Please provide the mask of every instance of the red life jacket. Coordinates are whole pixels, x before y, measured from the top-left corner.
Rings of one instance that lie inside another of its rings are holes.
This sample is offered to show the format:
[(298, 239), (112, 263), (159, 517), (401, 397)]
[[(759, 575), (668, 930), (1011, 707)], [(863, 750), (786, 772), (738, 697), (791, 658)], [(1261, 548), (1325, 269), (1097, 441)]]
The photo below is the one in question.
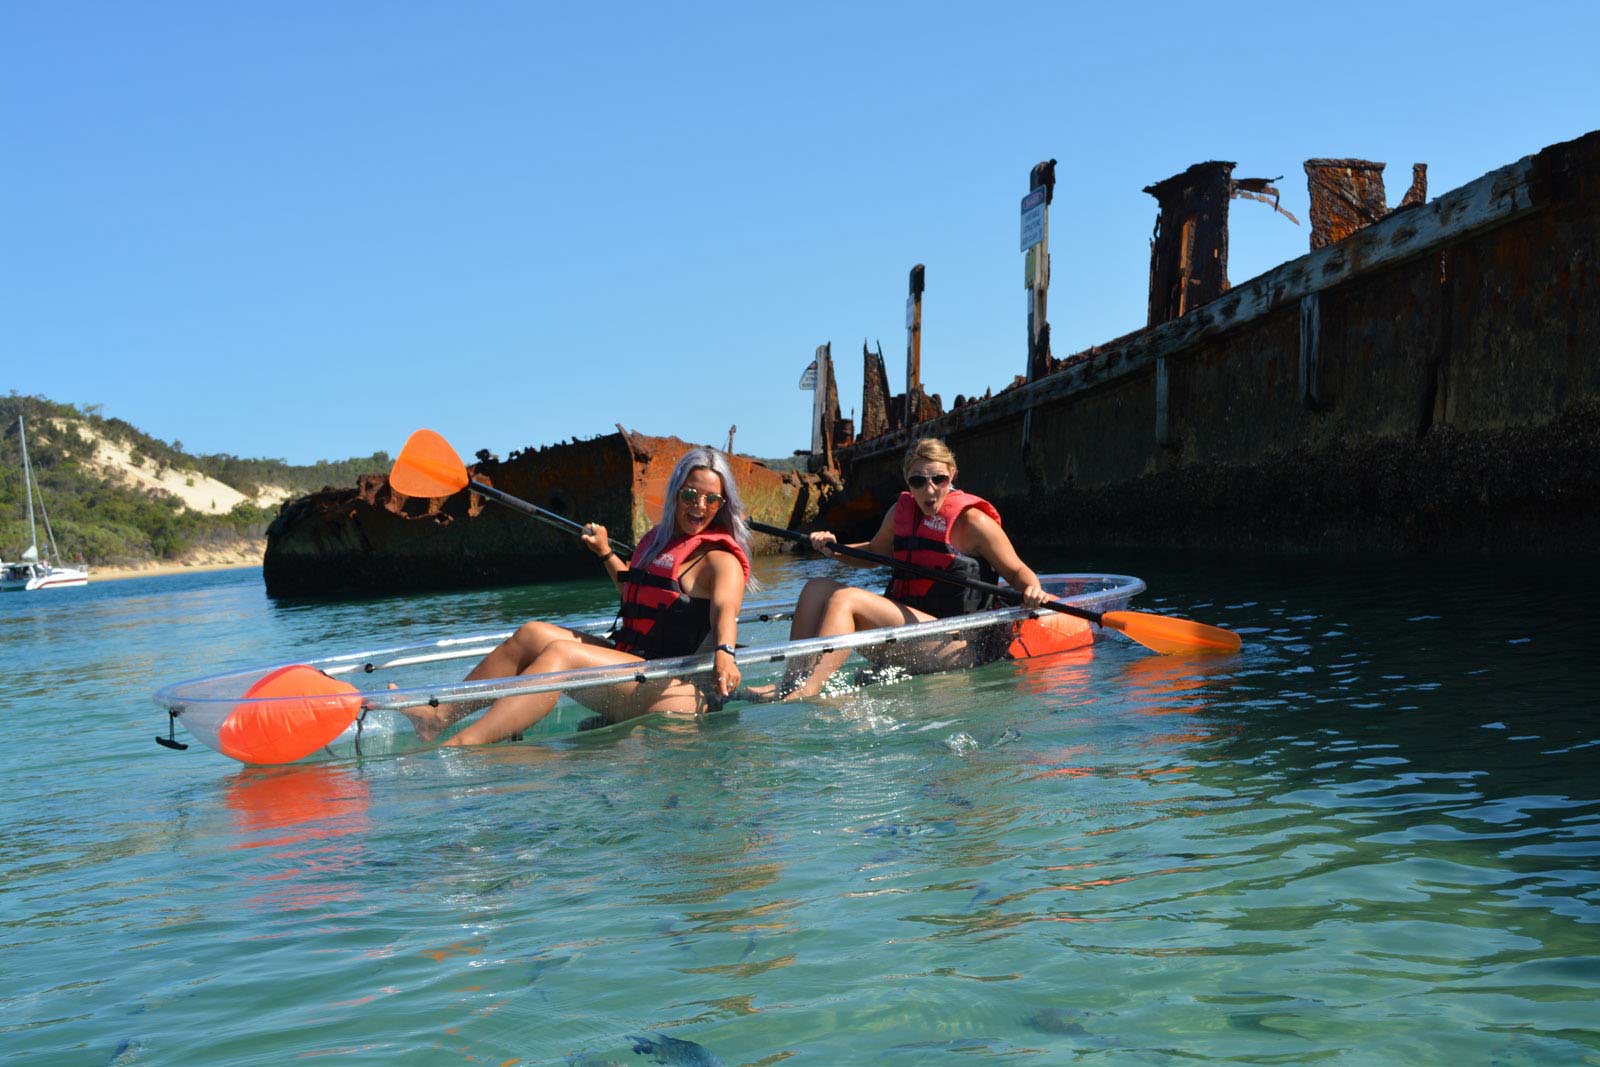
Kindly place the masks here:
[[(615, 648), (648, 659), (687, 655), (699, 651), (711, 629), (709, 599), (688, 597), (678, 581), (685, 565), (703, 545), (731, 551), (743, 567), (745, 581), (749, 579), (750, 565), (745, 551), (729, 533), (709, 530), (692, 536), (678, 535), (655, 552), (655, 558), (642, 568), (633, 563), (618, 576), (622, 584), (621, 627), (614, 637)], [(648, 543), (654, 539), (654, 529), (640, 543)]]
[[(932, 569), (950, 571), (953, 575), (994, 583), (999, 577), (986, 561), (961, 554), (950, 542), (950, 535), (959, 516), (969, 508), (977, 508), (999, 523), (999, 513), (989, 502), (972, 494), (952, 488), (936, 515), (926, 517), (910, 492), (902, 492), (895, 506), (893, 517), (893, 554), (895, 559)], [(986, 610), (994, 605), (989, 594), (926, 578), (897, 574), (891, 578), (885, 594), (888, 598), (940, 618)]]

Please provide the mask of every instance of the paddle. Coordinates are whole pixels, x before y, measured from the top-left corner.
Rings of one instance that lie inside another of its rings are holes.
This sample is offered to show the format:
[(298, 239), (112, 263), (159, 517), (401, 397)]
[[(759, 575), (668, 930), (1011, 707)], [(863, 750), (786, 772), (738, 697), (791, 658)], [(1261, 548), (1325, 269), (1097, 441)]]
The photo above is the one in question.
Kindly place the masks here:
[[(445, 439), (433, 430), (419, 429), (409, 437), (391, 468), (389, 482), (395, 490), (407, 496), (431, 498), (446, 497), (467, 488), (500, 503), (571, 533), (580, 535), (587, 532), (584, 525), (470, 478), (463, 462)], [(625, 555), (631, 555), (634, 547), (611, 538), (610, 546)]]
[[(1122, 611), (1098, 612), (1055, 601), (1047, 601), (1041, 607), (1088, 620), (1096, 625), (1117, 630), (1133, 640), (1159, 653), (1194, 652), (1232, 653), (1240, 650), (1241, 638), (1232, 631), (1199, 622), (1140, 612)], [(1020, 592), (1011, 588), (962, 577), (836, 543), (832, 546), (834, 552), (877, 564), (920, 577), (988, 593), (1008, 603), (1019, 604), (1022, 599)], [(752, 521), (749, 528), (762, 533), (809, 544), (809, 535)]]

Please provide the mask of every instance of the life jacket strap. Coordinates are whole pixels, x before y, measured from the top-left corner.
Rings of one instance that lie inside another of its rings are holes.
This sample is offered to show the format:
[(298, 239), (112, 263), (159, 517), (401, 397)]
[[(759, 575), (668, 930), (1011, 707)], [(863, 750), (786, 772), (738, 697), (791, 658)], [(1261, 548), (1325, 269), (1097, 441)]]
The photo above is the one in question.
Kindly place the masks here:
[(956, 549), (947, 541), (940, 541), (918, 536), (896, 536), (893, 541), (893, 551), (898, 552), (921, 551), (953, 556), (957, 554)]
[(674, 592), (682, 592), (679, 583), (673, 578), (654, 574), (642, 569), (629, 569), (618, 573), (619, 580), (631, 584), (655, 588), (667, 589)]

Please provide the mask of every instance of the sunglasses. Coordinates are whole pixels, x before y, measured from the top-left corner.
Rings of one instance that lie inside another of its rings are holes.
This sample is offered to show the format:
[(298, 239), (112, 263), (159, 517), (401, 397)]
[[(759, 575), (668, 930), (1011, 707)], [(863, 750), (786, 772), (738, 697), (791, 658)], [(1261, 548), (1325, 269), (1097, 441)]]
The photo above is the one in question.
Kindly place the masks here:
[(704, 492), (688, 487), (679, 489), (677, 496), (679, 501), (686, 505), (695, 506), (703, 496), (706, 506), (713, 508), (720, 506), (726, 498), (721, 494), (713, 492)]
[(922, 489), (931, 482), (935, 488), (942, 488), (951, 482), (951, 476), (947, 474), (938, 474), (930, 476), (921, 474), (913, 474), (906, 478), (907, 485), (913, 489)]

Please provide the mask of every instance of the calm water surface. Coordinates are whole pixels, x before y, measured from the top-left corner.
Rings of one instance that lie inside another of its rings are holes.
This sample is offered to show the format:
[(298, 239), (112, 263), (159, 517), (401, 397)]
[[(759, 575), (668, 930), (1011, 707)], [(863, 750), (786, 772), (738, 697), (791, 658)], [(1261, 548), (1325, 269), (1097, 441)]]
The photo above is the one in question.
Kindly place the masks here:
[[(200, 745), (178, 754), (152, 744), (166, 717), (148, 701), (158, 684), (222, 669), (506, 626), (525, 617), (593, 617), (613, 603), (601, 582), (343, 603), (273, 603), (254, 570), (93, 584), (86, 589), (0, 596), (4, 772), (0, 782), (0, 1054), (15, 1064), (637, 1064), (961, 1064), (990, 1060), (1037, 1064), (1600, 1064), (1600, 722), (1591, 685), (1597, 569), (1538, 563), (1193, 562), (1105, 554), (1061, 567), (1139, 573), (1152, 587), (1134, 607), (1192, 615), (1243, 632), (1244, 654), (1212, 661), (1153, 656), (1118, 639), (1049, 660), (918, 679), (812, 704), (747, 708), (691, 724), (651, 721), (550, 742), (269, 769), (244, 769)], [(772, 561), (763, 573), (778, 594), (830, 565)], [(659, 1043), (635, 1056), (635, 1034)]]

